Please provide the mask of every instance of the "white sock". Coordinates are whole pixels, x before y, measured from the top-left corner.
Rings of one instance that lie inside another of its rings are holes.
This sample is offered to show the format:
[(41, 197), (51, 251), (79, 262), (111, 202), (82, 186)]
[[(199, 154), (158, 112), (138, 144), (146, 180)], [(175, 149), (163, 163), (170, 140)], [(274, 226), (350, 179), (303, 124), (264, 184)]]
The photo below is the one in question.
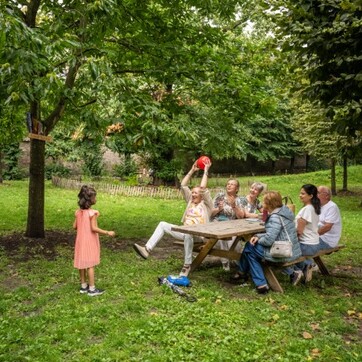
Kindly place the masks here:
[(81, 287), (82, 289), (86, 289), (88, 286), (88, 284), (86, 283), (81, 283)]
[(95, 286), (93, 285), (94, 286), (89, 286), (89, 290), (92, 291), (96, 290), (95, 289)]

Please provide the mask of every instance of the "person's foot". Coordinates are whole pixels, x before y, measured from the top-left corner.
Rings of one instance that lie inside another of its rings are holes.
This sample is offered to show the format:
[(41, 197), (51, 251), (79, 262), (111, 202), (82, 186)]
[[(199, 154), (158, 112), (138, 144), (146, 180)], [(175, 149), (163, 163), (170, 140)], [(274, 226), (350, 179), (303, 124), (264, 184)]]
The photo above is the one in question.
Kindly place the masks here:
[(143, 247), (135, 243), (133, 246), (133, 247), (137, 254), (143, 258), (143, 259), (147, 259), (149, 255), (149, 252), (146, 247)]
[(259, 294), (263, 294), (264, 295), (268, 293), (270, 289), (267, 285), (263, 285), (265, 286), (261, 286), (256, 288), (256, 292)]
[(224, 262), (222, 262), (223, 270), (226, 271), (230, 271), (230, 262), (228, 261)]
[(230, 281), (231, 283), (244, 285), (247, 284), (248, 279), (248, 275), (240, 272), (236, 272), (235, 274), (230, 277)]
[(293, 286), (296, 286), (300, 281), (303, 275), (303, 272), (300, 270), (296, 270), (290, 277), (290, 281)]
[(88, 284), (85, 288), (81, 287), (80, 288), (79, 292), (81, 293), (79, 294), (84, 294), (88, 293), (89, 287), (89, 286)]
[(101, 295), (106, 291), (99, 289), (96, 288), (96, 289), (91, 290), (90, 288), (88, 291), (88, 296), (92, 296), (90, 297)]
[(179, 276), (186, 276), (186, 278), (189, 274), (191, 270), (191, 265), (187, 265), (185, 264), (182, 269), (180, 273), (179, 272)]
[(313, 272), (312, 267), (313, 269), (312, 265), (308, 265), (304, 268), (303, 272), (304, 276), (304, 280), (306, 284), (307, 283), (311, 281), (312, 280)]

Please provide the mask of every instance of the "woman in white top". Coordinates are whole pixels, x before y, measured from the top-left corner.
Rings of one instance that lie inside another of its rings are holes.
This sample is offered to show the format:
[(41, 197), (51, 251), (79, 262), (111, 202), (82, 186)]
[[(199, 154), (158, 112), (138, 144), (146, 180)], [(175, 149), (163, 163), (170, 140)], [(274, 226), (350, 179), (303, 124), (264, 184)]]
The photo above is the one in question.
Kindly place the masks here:
[[(298, 213), (296, 217), (296, 223), (297, 233), (300, 244), (302, 255), (307, 256), (312, 256), (320, 250), (318, 229), (319, 217), (321, 210), (321, 205), (319, 200), (317, 187), (311, 184), (302, 185), (299, 196), (304, 206)], [(304, 275), (305, 282), (309, 282), (312, 278), (312, 260), (308, 259), (303, 262), (299, 263), (293, 268), (288, 268), (284, 271), (290, 276), (292, 285), (296, 285)]]

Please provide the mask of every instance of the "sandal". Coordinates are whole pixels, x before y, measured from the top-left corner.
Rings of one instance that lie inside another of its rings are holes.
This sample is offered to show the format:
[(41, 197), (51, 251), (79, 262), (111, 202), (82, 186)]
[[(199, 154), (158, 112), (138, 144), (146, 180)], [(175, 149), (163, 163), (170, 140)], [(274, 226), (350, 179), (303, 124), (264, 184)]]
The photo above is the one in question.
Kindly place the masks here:
[(189, 274), (191, 270), (191, 265), (187, 265), (185, 264), (182, 269), (180, 273), (179, 272), (179, 276), (186, 276), (186, 278)]

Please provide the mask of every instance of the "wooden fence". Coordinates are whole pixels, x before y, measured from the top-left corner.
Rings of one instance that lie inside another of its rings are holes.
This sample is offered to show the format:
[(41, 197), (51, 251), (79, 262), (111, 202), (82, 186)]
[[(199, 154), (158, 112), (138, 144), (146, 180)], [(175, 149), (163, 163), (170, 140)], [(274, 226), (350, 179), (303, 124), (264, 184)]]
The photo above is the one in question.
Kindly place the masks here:
[[(150, 197), (162, 199), (182, 199), (182, 195), (179, 189), (175, 188), (167, 187), (139, 186), (116, 185), (103, 182), (92, 181), (86, 183), (90, 186), (93, 186), (97, 191), (101, 191), (113, 195), (119, 195), (133, 197)], [(75, 180), (53, 176), (52, 181), (53, 185), (62, 188), (80, 190), (81, 186), (85, 184), (85, 183), (79, 180)], [(250, 181), (244, 185), (240, 185), (239, 195), (247, 195), (249, 192)], [(210, 189), (212, 197), (216, 195), (219, 192), (225, 191), (225, 187), (218, 187)], [(266, 191), (266, 184), (265, 189)]]
[[(182, 199), (182, 195), (180, 189), (168, 187), (137, 186), (118, 185), (94, 181), (96, 182), (87, 182), (87, 184), (94, 187), (97, 191), (101, 191), (113, 195), (119, 195), (133, 197), (151, 197), (163, 199)], [(62, 188), (79, 190), (84, 183), (83, 181), (61, 178), (53, 175), (52, 180), (53, 185)], [(224, 190), (224, 188), (213, 189), (213, 193), (215, 193)]]

